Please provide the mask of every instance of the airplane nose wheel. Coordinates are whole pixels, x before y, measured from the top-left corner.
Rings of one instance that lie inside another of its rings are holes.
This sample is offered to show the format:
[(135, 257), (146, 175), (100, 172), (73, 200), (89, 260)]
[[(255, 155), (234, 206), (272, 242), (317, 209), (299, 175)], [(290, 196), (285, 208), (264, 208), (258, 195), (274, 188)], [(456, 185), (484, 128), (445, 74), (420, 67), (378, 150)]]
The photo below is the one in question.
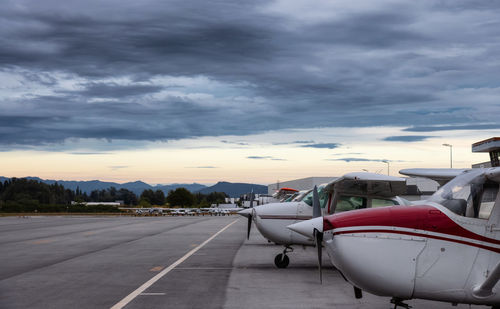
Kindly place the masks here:
[(293, 250), (293, 248), (287, 246), (283, 251), (284, 252), (277, 255), (276, 256), (274, 260), (276, 267), (281, 268), (286, 268), (289, 264), (289, 258), (287, 255), (288, 252), (292, 252)]
[(403, 302), (403, 299), (397, 298), (395, 297), (390, 300), (391, 304), (394, 304), (394, 309), (398, 309), (396, 308), (401, 307), (406, 309), (410, 309), (413, 307)]
[(276, 255), (275, 259), (274, 260), (275, 265), (279, 268), (286, 268), (289, 264), (289, 258), (287, 255), (283, 254), (279, 253), (281, 254)]

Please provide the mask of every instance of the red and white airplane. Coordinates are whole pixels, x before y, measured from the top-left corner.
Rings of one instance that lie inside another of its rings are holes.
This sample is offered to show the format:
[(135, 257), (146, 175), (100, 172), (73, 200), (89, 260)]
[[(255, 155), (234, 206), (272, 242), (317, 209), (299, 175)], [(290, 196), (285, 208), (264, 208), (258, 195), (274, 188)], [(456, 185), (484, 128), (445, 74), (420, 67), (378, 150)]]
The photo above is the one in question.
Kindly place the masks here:
[[(362, 290), (381, 296), (390, 296), (395, 306), (410, 307), (402, 301), (414, 298), (434, 300), (454, 303), (488, 305), (496, 309), (500, 307), (500, 217), (500, 167), (483, 169), (461, 170), (459, 175), (438, 190), (430, 199), (418, 202), (410, 206), (393, 206), (359, 210), (325, 216), (294, 224), (288, 228), (316, 240), (317, 245), (323, 243), (333, 264), (353, 286), (357, 298), (362, 297)], [(414, 169), (400, 172), (409, 175), (422, 176), (426, 173), (440, 175), (436, 170)], [(441, 174), (443, 178), (452, 177), (453, 173), (449, 170), (447, 175)], [(319, 259), (322, 249), (318, 249)]]

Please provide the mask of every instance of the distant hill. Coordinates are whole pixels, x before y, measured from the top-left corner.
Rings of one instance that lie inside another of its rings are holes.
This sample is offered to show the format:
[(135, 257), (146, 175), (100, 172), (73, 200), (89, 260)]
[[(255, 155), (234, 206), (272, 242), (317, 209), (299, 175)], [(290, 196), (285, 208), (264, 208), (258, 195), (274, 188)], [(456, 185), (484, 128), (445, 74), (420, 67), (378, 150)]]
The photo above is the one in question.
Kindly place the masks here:
[(191, 184), (178, 184), (162, 185), (158, 185), (154, 187), (155, 190), (159, 189), (163, 191), (167, 195), (169, 191), (174, 190), (181, 187), (185, 188), (190, 191), (192, 192), (196, 192), (205, 188), (207, 188), (207, 186), (201, 184), (195, 183)]
[[(86, 181), (80, 181), (48, 180), (37, 177), (25, 177), (25, 178), (39, 181), (44, 183), (51, 184), (56, 182), (68, 189), (74, 190), (78, 187), (80, 190), (89, 194), (92, 190), (102, 190), (114, 187), (118, 190), (122, 188), (132, 191), (139, 196), (143, 191), (148, 189), (157, 190), (162, 190), (166, 195), (171, 190), (181, 187), (183, 187), (192, 192), (195, 192), (207, 187), (204, 185), (195, 183), (191, 184), (180, 184), (160, 185), (152, 186), (141, 181), (130, 182), (121, 184), (113, 182), (103, 182), (98, 180)], [(0, 177), (0, 181), (4, 181), (10, 179), (5, 177)]]
[(252, 191), (256, 194), (268, 194), (268, 187), (263, 185), (244, 183), (235, 183), (223, 182), (219, 182), (211, 187), (207, 187), (197, 191), (201, 193), (206, 194), (213, 192), (223, 192), (232, 197), (238, 197), (243, 194), (248, 193)]

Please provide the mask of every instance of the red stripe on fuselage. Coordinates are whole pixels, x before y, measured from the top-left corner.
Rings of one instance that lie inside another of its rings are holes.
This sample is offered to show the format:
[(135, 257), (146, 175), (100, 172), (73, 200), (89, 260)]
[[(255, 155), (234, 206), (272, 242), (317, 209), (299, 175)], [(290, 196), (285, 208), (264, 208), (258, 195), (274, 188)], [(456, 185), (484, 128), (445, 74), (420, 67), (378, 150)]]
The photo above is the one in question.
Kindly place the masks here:
[(459, 225), (438, 209), (434, 207), (426, 205), (418, 205), (416, 206), (395, 206), (358, 210), (340, 213), (324, 217), (324, 231), (341, 228), (367, 226), (380, 226), (406, 228), (417, 230), (421, 230), (476, 240), (493, 244), (500, 244), (500, 240), (495, 239), (482, 236), (466, 229)]
[(434, 235), (422, 233), (414, 232), (403, 231), (393, 230), (371, 229), (366, 229), (364, 230), (358, 230), (348, 231), (334, 232), (333, 235), (350, 234), (378, 233), (386, 233), (407, 235), (421, 237), (425, 238), (429, 238), (458, 243), (470, 246), (472, 246), (491, 251), (498, 253), (500, 253), (500, 248), (497, 248), (475, 243), (470, 242), (462, 240), (453, 239), (445, 237)]

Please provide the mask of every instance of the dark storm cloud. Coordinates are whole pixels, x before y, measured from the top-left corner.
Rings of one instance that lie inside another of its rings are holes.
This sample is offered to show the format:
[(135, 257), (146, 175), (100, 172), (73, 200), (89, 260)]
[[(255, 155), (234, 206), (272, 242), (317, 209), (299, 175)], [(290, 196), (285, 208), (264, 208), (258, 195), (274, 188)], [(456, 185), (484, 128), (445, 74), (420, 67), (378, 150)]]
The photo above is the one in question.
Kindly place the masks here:
[[(410, 132), (455, 130), (498, 129), (500, 81), (498, 76), (500, 45), (491, 43), (500, 38), (499, 6), (490, 1), (471, 2), (459, 1), (401, 2), (397, 5), (373, 4), (355, 7), (335, 2), (340, 11), (320, 3), (303, 12), (293, 12), (293, 3), (267, 2), (151, 1), (146, 5), (131, 1), (65, 2), (64, 6), (55, 1), (6, 1), (0, 12), (0, 73), (20, 75), (23, 79), (20, 83), (0, 89), (0, 148), (63, 144), (69, 139), (91, 138), (106, 140), (159, 141), (205, 136), (246, 135), (282, 129), (332, 127), (403, 126)], [(306, 147), (334, 149), (330, 147), (314, 146), (312, 142), (296, 141)], [(164, 81), (181, 77), (184, 81)]]
[(77, 92), (70, 92), (70, 94), (79, 95), (84, 97), (115, 98), (122, 98), (132, 96), (142, 95), (147, 94), (152, 94), (161, 90), (162, 87), (151, 85), (119, 85), (115, 83), (90, 83), (86, 85), (85, 89)]
[(337, 143), (319, 143), (317, 144), (311, 144), (303, 145), (300, 147), (311, 148), (328, 149), (333, 149), (337, 148), (341, 146), (341, 144)]
[(409, 136), (390, 136), (383, 139), (384, 141), (388, 141), (407, 142), (414, 142), (423, 141), (427, 139), (435, 137), (436, 136), (423, 136), (411, 135), (413, 136), (407, 135)]

